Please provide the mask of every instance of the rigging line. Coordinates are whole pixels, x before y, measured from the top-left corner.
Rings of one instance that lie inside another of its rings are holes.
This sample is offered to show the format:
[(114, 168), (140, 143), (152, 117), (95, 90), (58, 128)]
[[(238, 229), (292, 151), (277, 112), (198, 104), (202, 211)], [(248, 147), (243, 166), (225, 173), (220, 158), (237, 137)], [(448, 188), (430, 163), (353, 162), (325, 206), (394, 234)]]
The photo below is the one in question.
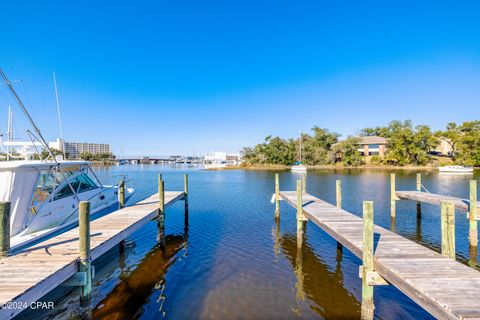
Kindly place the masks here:
[(41, 142), (48, 151), (54, 160), (56, 162), (50, 148), (49, 147), (41, 133), (39, 128), (37, 126), (28, 112), (22, 101), (20, 99), (14, 89), (11, 83), (6, 76), (1, 68), (0, 69), (0, 76), (3, 80), (9, 89), (11, 94), (16, 101), (34, 129), (35, 131), (38, 135), (41, 140)]
[(53, 72), (53, 76), (55, 91), (56, 99), (57, 111), (59, 124), (61, 140), (62, 142), (62, 146), (61, 146), (64, 158), (66, 160), (65, 142), (64, 141), (63, 128), (61, 118), (60, 106), (59, 102), (57, 85), (56, 80), (56, 76), (54, 70)]

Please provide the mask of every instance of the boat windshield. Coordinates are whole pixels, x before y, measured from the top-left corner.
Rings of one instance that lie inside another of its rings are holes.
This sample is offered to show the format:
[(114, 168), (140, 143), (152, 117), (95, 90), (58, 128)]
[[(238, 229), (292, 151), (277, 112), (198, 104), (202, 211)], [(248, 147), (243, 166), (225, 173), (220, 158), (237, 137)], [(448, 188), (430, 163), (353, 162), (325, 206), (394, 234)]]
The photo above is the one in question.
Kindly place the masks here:
[(75, 173), (71, 171), (57, 172), (53, 170), (41, 170), (36, 183), (35, 186), (34, 196), (33, 197), (31, 207), (35, 208), (40, 203), (50, 198), (51, 195), (57, 186), (63, 183), (63, 182)]
[(97, 184), (90, 178), (86, 172), (82, 172), (82, 173), (71, 179), (69, 179), (70, 185), (66, 184), (61, 190), (56, 193), (54, 200), (60, 199), (66, 197), (73, 195), (73, 189), (77, 193), (82, 193), (94, 189), (98, 188)]
[[(55, 193), (52, 200), (55, 200), (74, 195), (73, 189), (77, 194), (94, 189), (99, 187), (89, 176), (87, 166), (79, 170), (78, 169), (57, 171), (55, 170), (41, 170), (35, 186), (35, 190), (31, 205), (32, 210), (38, 209), (38, 206), (45, 201), (51, 199), (52, 193)], [(58, 186), (62, 186), (60, 190), (58, 190)], [(65, 183), (67, 178), (69, 183)]]

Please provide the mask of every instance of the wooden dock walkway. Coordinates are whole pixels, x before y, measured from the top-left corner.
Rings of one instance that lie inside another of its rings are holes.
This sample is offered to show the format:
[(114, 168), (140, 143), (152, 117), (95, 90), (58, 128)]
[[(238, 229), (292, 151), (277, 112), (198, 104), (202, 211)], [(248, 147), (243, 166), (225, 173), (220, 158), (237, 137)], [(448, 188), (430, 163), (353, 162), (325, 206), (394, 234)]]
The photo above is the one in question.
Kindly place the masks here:
[[(390, 284), (393, 285), (434, 316), (440, 319), (480, 319), (480, 272), (444, 256), (379, 226), (374, 225), (374, 254), (373, 261), (374, 271)], [(322, 229), (359, 258), (363, 258), (363, 222), (362, 218), (304, 192), (302, 196), (303, 215)], [(279, 192), (279, 196), (293, 207), (297, 207), (297, 192), (286, 192)], [(376, 284), (380, 285), (381, 280)]]
[[(9, 302), (21, 303), (27, 306), (38, 300), (74, 275), (78, 271), (79, 249), (79, 231), (78, 227), (7, 257), (0, 258), (0, 306), (5, 306)], [(155, 194), (146, 199), (135, 204), (121, 209), (95, 220), (90, 223), (91, 237), (91, 257), (93, 261), (128, 237), (158, 215), (159, 203), (159, 195)], [(164, 192), (165, 207), (185, 198), (185, 192)], [(11, 319), (21, 312), (21, 308), (14, 309), (4, 308), (0, 310), (0, 319)]]
[[(456, 197), (419, 191), (396, 191), (395, 193), (398, 198), (402, 200), (411, 200), (426, 203), (437, 205), (439, 205), (444, 201), (452, 202), (457, 210), (465, 212), (469, 212), (469, 206), (470, 202), (468, 199), (464, 199)], [(477, 219), (480, 219), (480, 202), (477, 205)]]

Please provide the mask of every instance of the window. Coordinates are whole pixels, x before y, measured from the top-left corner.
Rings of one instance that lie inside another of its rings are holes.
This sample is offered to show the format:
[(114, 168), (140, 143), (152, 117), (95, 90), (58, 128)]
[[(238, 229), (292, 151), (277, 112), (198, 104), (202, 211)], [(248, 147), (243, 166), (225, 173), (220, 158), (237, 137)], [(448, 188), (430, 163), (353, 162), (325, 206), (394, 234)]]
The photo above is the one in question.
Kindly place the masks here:
[(85, 173), (77, 177), (78, 182), (79, 180), (80, 185), (78, 191), (79, 193), (94, 189), (98, 187), (92, 179)]
[(372, 149), (379, 148), (379, 144), (369, 144), (369, 148), (374, 148)]
[(98, 187), (92, 179), (85, 173), (81, 173), (81, 174), (70, 180), (69, 179), (70, 185), (66, 184), (55, 196), (54, 200), (60, 199), (66, 197), (74, 195), (72, 189), (79, 193), (85, 192), (94, 189)]

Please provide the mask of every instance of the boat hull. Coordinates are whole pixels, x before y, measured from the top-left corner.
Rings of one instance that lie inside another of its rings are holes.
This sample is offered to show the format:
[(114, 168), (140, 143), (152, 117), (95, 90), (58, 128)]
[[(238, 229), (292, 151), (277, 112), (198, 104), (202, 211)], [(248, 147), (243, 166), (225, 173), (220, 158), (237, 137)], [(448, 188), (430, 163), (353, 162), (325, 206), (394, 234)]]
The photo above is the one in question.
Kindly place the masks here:
[[(78, 214), (71, 215), (71, 218), (65, 220), (61, 223), (56, 225), (52, 220), (47, 227), (33, 231), (28, 228), (19, 234), (12, 237), (11, 240), (11, 251), (20, 250), (18, 249), (24, 248), (59, 233), (64, 232), (78, 225)], [(111, 212), (118, 207), (118, 200), (116, 196), (117, 187), (109, 187), (110, 191), (114, 197), (110, 197), (110, 201), (103, 202), (91, 207), (91, 220), (95, 219)], [(128, 187), (126, 194), (126, 201), (134, 194), (134, 189)], [(64, 212), (62, 215), (67, 216), (70, 214)], [(40, 220), (38, 223), (42, 223)]]
[(444, 167), (439, 167), (439, 172), (452, 173), (473, 173), (473, 168), (464, 167), (458, 166), (448, 166)]

